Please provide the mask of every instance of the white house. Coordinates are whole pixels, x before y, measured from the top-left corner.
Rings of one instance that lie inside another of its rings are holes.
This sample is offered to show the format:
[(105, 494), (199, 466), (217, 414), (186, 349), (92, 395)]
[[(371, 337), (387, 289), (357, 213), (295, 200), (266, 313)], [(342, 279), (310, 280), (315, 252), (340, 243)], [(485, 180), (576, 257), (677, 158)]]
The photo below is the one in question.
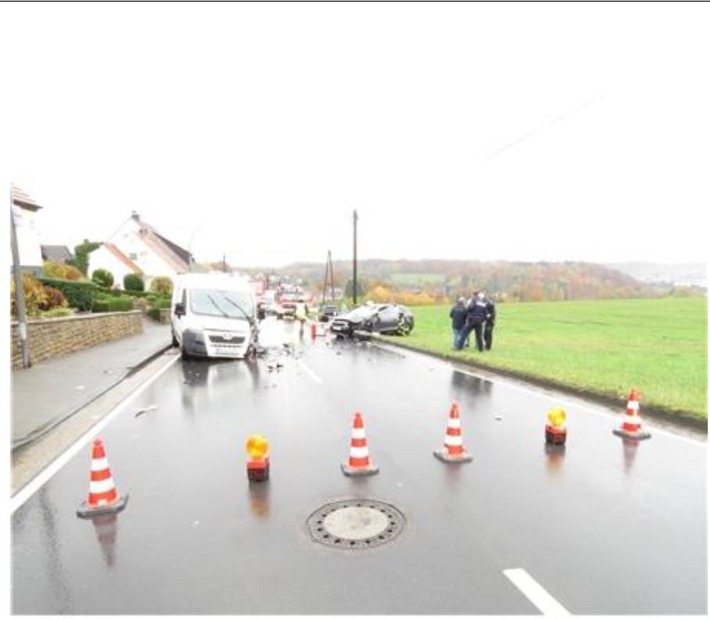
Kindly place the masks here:
[(141, 273), (147, 288), (152, 279), (159, 276), (168, 277), (175, 281), (177, 274), (189, 272), (191, 257), (189, 252), (162, 236), (151, 226), (140, 219), (139, 214), (134, 211), (129, 219), (125, 221), (113, 235), (98, 249), (89, 254), (89, 275), (99, 268), (104, 268), (112, 273), (116, 284), (122, 286), (124, 275), (129, 272)]
[[(19, 259), (19, 265), (22, 270), (30, 270), (41, 273), (43, 263), (41, 247), (40, 235), (36, 219), (37, 212), (42, 208), (26, 193), (13, 184), (11, 188), (12, 210), (16, 234)], [(12, 253), (10, 259), (10, 264), (13, 264)]]
[(141, 276), (145, 282), (145, 277), (141, 269), (112, 243), (103, 243), (100, 247), (93, 251), (89, 254), (90, 266), (88, 271), (90, 276), (95, 270), (102, 269), (109, 271), (114, 276), (114, 285), (119, 288), (123, 288), (123, 280), (125, 276), (132, 273)]

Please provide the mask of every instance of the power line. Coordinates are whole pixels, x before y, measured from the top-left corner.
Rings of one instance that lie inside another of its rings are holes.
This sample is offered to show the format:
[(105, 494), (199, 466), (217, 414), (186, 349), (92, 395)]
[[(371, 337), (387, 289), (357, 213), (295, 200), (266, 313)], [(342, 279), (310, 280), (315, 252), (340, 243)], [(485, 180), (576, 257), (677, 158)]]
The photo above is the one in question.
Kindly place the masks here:
[(488, 160), (494, 158), (503, 152), (525, 141), (553, 125), (580, 111), (581, 111), (597, 100), (597, 98), (595, 97), (557, 117), (543, 123), (536, 128), (526, 133), (512, 141), (506, 144), (486, 156), (481, 160)]

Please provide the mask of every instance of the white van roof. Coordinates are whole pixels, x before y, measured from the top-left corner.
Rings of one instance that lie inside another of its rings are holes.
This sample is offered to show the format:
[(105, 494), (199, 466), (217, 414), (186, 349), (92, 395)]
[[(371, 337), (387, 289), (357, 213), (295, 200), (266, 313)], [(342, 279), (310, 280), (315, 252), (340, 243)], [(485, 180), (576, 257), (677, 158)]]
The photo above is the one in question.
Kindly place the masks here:
[(177, 276), (178, 283), (184, 288), (208, 288), (230, 290), (246, 290), (253, 291), (253, 287), (249, 280), (243, 276), (224, 273), (185, 273)]

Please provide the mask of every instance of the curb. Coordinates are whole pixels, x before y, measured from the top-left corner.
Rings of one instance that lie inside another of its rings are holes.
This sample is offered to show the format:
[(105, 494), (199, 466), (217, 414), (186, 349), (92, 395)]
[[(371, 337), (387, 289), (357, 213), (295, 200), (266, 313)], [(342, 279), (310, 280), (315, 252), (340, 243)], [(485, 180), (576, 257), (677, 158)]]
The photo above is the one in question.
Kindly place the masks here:
[(99, 392), (68, 413), (58, 416), (40, 426), (25, 436), (13, 441), (11, 447), (11, 454), (22, 448), (45, 436), (52, 430), (78, 413), (82, 410), (113, 389), (122, 382), (135, 374), (156, 359), (161, 356), (168, 350), (172, 348), (171, 344), (162, 347), (158, 350), (152, 353), (133, 367), (127, 368), (126, 372)]
[[(454, 363), (488, 372), (493, 375), (524, 381), (548, 389), (553, 389), (571, 395), (593, 401), (598, 404), (611, 408), (621, 408), (620, 415), (625, 414), (625, 406), (626, 398), (618, 398), (595, 392), (588, 391), (553, 381), (527, 375), (523, 373), (493, 367), (467, 359), (463, 359), (454, 355), (421, 349), (406, 343), (395, 341), (384, 336), (367, 332), (358, 332), (364, 335), (363, 339), (377, 343), (383, 343)], [(684, 412), (644, 406), (643, 411), (644, 415), (660, 422), (707, 435), (708, 426), (707, 421)]]

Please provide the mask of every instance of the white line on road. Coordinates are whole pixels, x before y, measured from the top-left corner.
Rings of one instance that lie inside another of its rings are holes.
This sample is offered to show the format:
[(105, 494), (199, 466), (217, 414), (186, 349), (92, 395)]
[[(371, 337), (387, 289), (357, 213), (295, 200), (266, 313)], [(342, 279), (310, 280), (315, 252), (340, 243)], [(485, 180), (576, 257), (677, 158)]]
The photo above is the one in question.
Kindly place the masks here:
[(139, 395), (173, 365), (180, 358), (177, 354), (170, 362), (113, 409), (108, 415), (90, 429), (31, 481), (15, 495), (10, 500), (11, 515), (20, 507), (38, 490), (58, 472), (62, 467), (92, 440)]
[(571, 614), (558, 602), (536, 581), (522, 568), (503, 570), (503, 573), (544, 615), (566, 616)]
[(299, 359), (298, 362), (299, 366), (318, 384), (322, 384), (323, 381), (302, 361), (304, 360)]

